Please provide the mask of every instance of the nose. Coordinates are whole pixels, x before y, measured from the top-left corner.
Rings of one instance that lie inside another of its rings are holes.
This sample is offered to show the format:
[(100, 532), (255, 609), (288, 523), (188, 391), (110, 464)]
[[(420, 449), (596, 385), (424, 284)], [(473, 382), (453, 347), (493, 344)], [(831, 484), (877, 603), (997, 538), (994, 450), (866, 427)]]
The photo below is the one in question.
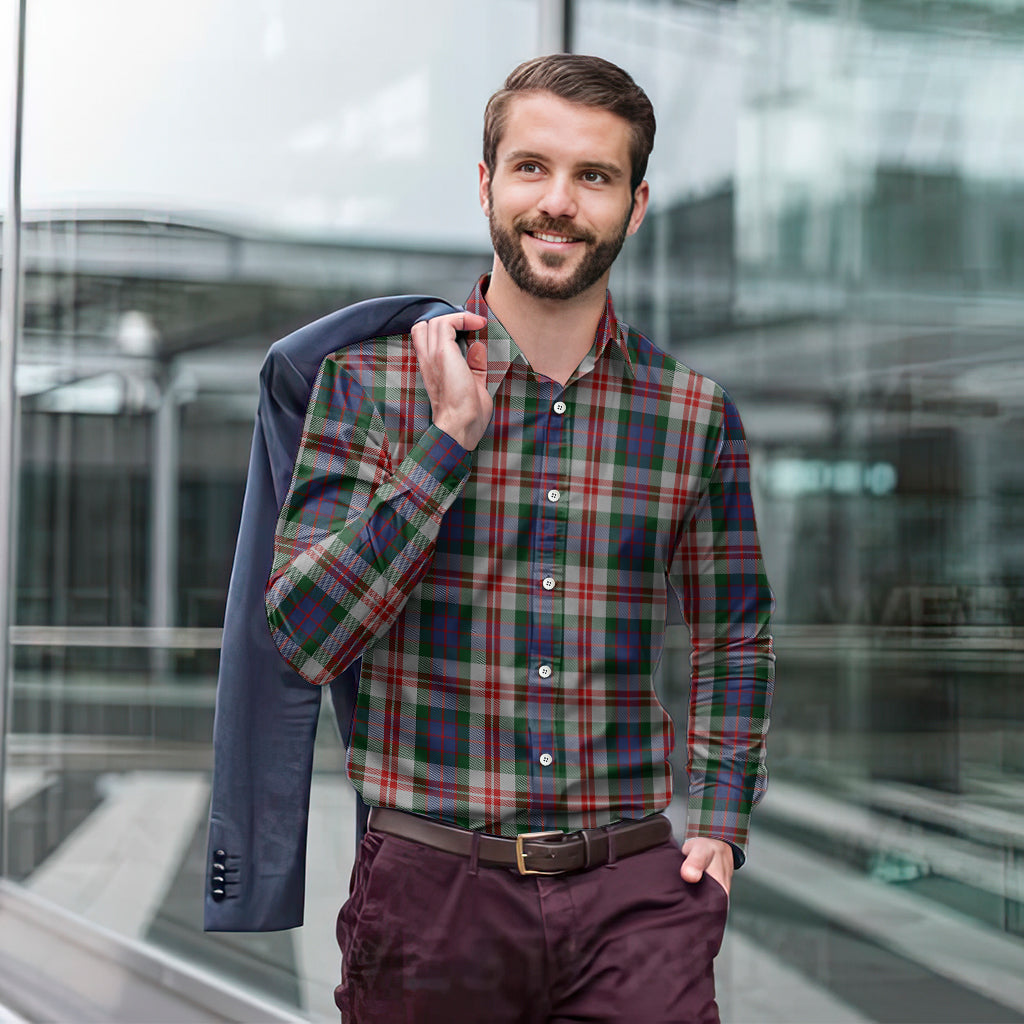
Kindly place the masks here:
[(567, 177), (560, 175), (553, 175), (548, 181), (548, 186), (538, 202), (538, 210), (551, 218), (571, 218), (575, 216), (578, 207), (572, 183)]

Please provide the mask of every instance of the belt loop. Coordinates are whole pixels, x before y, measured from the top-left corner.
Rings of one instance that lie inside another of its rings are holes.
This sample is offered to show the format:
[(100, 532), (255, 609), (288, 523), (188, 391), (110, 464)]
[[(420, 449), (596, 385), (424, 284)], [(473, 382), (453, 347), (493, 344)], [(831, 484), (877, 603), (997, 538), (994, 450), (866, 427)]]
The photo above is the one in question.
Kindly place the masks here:
[(606, 832), (608, 848), (607, 868), (616, 868), (615, 834), (613, 829), (609, 828)]
[(470, 843), (469, 874), (474, 877), (478, 876), (480, 834), (477, 830), (472, 832)]
[(583, 829), (580, 833), (583, 841), (584, 851), (584, 857), (583, 870), (588, 870), (591, 865), (591, 859), (592, 853), (590, 836), (587, 829)]

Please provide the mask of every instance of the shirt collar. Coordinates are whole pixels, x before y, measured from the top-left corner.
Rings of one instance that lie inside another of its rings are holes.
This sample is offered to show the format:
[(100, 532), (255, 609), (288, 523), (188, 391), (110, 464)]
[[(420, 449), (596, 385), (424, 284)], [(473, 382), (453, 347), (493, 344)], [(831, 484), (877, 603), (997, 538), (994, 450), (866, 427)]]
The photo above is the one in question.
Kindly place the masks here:
[[(487, 390), (493, 397), (512, 364), (517, 362), (526, 367), (528, 362), (516, 343), (490, 310), (484, 297), (491, 276), (485, 273), (478, 281), (465, 303), (465, 308), (472, 313), (488, 317), (487, 327), (478, 332), (466, 332), (471, 337), (486, 341), (488, 360)], [(629, 378), (635, 378), (635, 369), (628, 348), (628, 329), (617, 320), (609, 292), (595, 336), (595, 342), (570, 380), (576, 380), (593, 370), (606, 351), (620, 354)]]

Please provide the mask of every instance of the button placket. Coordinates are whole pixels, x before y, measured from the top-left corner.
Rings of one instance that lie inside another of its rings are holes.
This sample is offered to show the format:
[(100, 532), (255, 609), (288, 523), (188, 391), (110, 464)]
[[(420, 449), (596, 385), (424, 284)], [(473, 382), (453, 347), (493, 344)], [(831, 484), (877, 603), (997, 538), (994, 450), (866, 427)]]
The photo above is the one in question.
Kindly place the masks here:
[(561, 669), (561, 632), (559, 625), (563, 611), (564, 593), (560, 582), (564, 566), (566, 494), (558, 485), (565, 479), (565, 437), (571, 422), (564, 415), (569, 410), (566, 402), (549, 391), (545, 397), (547, 413), (543, 430), (538, 434), (536, 470), (539, 504), (535, 509), (533, 564), (537, 573), (531, 615), (530, 659), (533, 666), (529, 715), (533, 766), (533, 783), (537, 793), (546, 799), (554, 795), (557, 778), (552, 766), (562, 741), (551, 713), (553, 702), (540, 696), (558, 689)]

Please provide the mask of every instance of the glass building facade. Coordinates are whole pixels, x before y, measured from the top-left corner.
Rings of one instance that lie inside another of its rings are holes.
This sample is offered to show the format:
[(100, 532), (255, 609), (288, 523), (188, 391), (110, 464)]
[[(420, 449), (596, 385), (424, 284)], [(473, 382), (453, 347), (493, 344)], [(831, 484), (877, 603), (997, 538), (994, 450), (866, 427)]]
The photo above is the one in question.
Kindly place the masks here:
[[(724, 1021), (1024, 1021), (1024, 161), (1024, 3), (1017, 0), (620, 0), (348, 3), (212, 0), (127, 5), (108, 0), (27, 0), (20, 219), (10, 217), (12, 125), (0, 122), (0, 214), (20, 238), (12, 605), (4, 777), (6, 879), (38, 904), (203, 971), (285, 1013), (331, 1021), (338, 966), (333, 927), (353, 856), (353, 800), (332, 724), (320, 728), (311, 807), (305, 927), (294, 932), (208, 936), (201, 931), (213, 708), (223, 608), (245, 478), (260, 362), (271, 341), (331, 310), (368, 296), (417, 291), (461, 301), (491, 260), (486, 225), (475, 200), (484, 102), (520, 59), (563, 47), (608, 57), (630, 70), (653, 98), (660, 128), (650, 166), (651, 213), (616, 265), (612, 285), (618, 314), (734, 396), (748, 431), (762, 548), (777, 598), (778, 677), (766, 799), (756, 812), (748, 862), (737, 875), (718, 981)], [(684, 631), (662, 663), (662, 695), (678, 723), (685, 722), (688, 649)], [(18, 3), (0, 3), (0, 47), (13, 54)], [(0, 112), (11, 110), (14, 72), (0, 59)]]

